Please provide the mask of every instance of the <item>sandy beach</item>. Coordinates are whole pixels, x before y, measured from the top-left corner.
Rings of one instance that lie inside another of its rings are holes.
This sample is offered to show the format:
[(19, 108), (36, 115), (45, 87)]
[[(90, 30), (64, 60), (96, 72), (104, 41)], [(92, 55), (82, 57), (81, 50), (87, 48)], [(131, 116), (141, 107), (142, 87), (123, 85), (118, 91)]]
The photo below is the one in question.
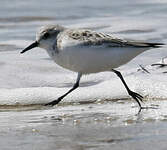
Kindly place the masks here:
[(40, 149), (45, 150), (59, 149), (64, 150), (111, 150), (120, 150), (124, 147), (124, 150), (136, 150), (147, 149), (160, 150), (166, 149), (167, 136), (166, 123), (167, 119), (166, 104), (166, 100), (162, 101), (155, 101), (145, 102), (145, 105), (157, 107), (154, 109), (142, 110), (138, 115), (138, 108), (131, 100), (121, 101), (106, 101), (88, 104), (72, 104), (60, 105), (53, 108), (37, 105), (39, 106), (11, 107), (0, 107), (1, 115), (0, 134), (1, 132), (0, 141), (1, 149), (27, 150), (29, 149), (36, 150)]
[(49, 0), (45, 1), (33, 0), (25, 1), (13, 0), (12, 2), (8, 0), (0, 1), (0, 87), (0, 150), (106, 150), (166, 150), (167, 144), (167, 65), (161, 66), (151, 65), (159, 63), (167, 64), (167, 50), (166, 45), (160, 48), (151, 49), (141, 54), (128, 63), (116, 69), (120, 70), (130, 89), (138, 93), (144, 97), (144, 103), (141, 105), (152, 108), (143, 110), (139, 113), (139, 109), (137, 103), (129, 97), (119, 78), (111, 72), (103, 72), (95, 74), (85, 75), (81, 80), (80, 86), (77, 90), (65, 97), (59, 105), (54, 107), (47, 107), (43, 105), (56, 99), (70, 89), (73, 85), (76, 79), (77, 74), (67, 70), (57, 65), (52, 61), (44, 50), (36, 48), (21, 55), (20, 52), (35, 40), (36, 31), (43, 25), (52, 24), (59, 24), (69, 28), (84, 28), (109, 34), (114, 37), (150, 42), (163, 43), (167, 43), (167, 0), (128, 0), (124, 1), (120, 0), (86, 0), (82, 1), (76, 0)]

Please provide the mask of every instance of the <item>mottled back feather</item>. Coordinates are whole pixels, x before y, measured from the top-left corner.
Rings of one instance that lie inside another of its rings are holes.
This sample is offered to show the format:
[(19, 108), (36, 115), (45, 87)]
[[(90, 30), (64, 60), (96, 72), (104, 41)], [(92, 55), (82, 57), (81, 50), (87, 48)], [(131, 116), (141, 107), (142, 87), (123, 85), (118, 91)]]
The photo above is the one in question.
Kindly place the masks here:
[[(152, 43), (137, 41), (133, 41), (121, 39), (116, 38), (111, 35), (103, 33), (93, 31), (89, 30), (81, 29), (69, 29), (62, 31), (65, 33), (59, 33), (61, 34), (59, 38), (60, 39), (58, 45), (61, 47), (66, 47), (78, 45), (83, 46), (96, 46), (105, 44), (108, 47), (159, 47), (159, 46), (164, 44), (160, 43)], [(64, 44), (63, 42), (64, 39)]]

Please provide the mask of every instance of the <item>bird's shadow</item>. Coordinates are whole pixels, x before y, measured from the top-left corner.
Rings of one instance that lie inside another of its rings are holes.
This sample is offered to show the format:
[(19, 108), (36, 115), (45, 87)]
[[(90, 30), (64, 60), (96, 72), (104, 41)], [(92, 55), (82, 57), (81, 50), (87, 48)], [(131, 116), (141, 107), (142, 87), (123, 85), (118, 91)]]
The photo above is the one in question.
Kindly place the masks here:
[[(81, 82), (79, 87), (87, 87), (96, 85), (102, 82), (103, 82), (103, 80), (99, 80), (97, 81), (93, 81)], [(72, 87), (74, 84), (75, 83), (64, 83), (58, 86), (56, 87), (61, 88)]]

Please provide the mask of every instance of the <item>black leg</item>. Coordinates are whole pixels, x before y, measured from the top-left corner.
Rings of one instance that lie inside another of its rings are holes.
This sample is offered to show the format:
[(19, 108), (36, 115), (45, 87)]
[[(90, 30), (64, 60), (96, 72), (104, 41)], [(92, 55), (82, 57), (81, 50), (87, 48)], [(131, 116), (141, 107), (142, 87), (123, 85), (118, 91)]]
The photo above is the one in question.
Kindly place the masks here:
[(140, 100), (142, 103), (143, 96), (141, 96), (141, 95), (130, 90), (125, 81), (122, 75), (119, 71), (112, 69), (113, 72), (116, 73), (119, 78), (120, 78), (124, 85), (129, 95), (132, 96), (133, 100), (134, 98), (138, 104), (141, 110), (143, 108), (140, 103)]
[(71, 88), (73, 89), (71, 89), (66, 93), (60, 97), (56, 100), (53, 101), (46, 104), (45, 105), (45, 106), (49, 105), (53, 106), (57, 104), (66, 96), (77, 88), (79, 87), (79, 83), (82, 75), (81, 73), (78, 73), (77, 80), (73, 87)]

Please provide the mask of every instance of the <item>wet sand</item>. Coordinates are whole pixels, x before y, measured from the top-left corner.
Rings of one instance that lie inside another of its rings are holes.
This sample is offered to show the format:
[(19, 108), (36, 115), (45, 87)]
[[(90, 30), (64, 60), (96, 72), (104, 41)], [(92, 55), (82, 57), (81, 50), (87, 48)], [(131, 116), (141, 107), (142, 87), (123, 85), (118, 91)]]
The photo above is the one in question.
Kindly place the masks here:
[(1, 106), (0, 111), (1, 111), (0, 120), (0, 141), (1, 149), (6, 150), (10, 149), (15, 150), (50, 150), (54, 149), (69, 150), (109, 150), (135, 150), (148, 149), (157, 150), (166, 149), (167, 143), (167, 113), (166, 109), (167, 105), (167, 100), (159, 100), (146, 102), (142, 105), (157, 107), (159, 109), (154, 109), (142, 110), (138, 115), (138, 108), (133, 101), (128, 100), (124, 101), (106, 101), (86, 104), (67, 104), (54, 107), (46, 107), (38, 105), (21, 107), (23, 106), (9, 107)]
[[(40, 105), (26, 106), (1, 106), (5, 104), (13, 105), (18, 104), (34, 104), (45, 103), (65, 93), (73, 84), (76, 79), (75, 75), (60, 68), (53, 63), (45, 52), (39, 49), (23, 55), (19, 55), (20, 51), (28, 45), (34, 40), (37, 29), (41, 26), (47, 24), (60, 24), (67, 27), (78, 28), (87, 28), (102, 32), (110, 33), (114, 36), (129, 39), (153, 42), (167, 43), (167, 14), (167, 2), (158, 0), (142, 0), (138, 1), (130, 0), (125, 1), (119, 0), (116, 1), (112, 0), (87, 0), (81, 1), (73, 0), (69, 1), (65, 0), (58, 1), (50, 0), (39, 3), (39, 0), (27, 1), (12, 0), (12, 5), (10, 1), (0, 1), (1, 10), (0, 17), (0, 68), (0, 144), (0, 150), (94, 150), (166, 150), (167, 144), (167, 100), (151, 100), (142, 104), (158, 108), (154, 109), (142, 110), (139, 114), (137, 104), (132, 100), (108, 101), (101, 101), (89, 103), (71, 103), (60, 105), (56, 107), (45, 107)], [(159, 61), (167, 55), (166, 47), (159, 49), (153, 49), (142, 54), (126, 65), (120, 70), (123, 74), (130, 88), (139, 93), (145, 97), (163, 98), (167, 98), (166, 67), (154, 68), (146, 67)], [(114, 75), (109, 74), (105, 72), (87, 77), (82, 79), (81, 88), (68, 96), (63, 102), (69, 101), (92, 100), (110, 98), (110, 99), (126, 97), (127, 93), (118, 78)], [(151, 74), (142, 74), (138, 76), (138, 65), (145, 67)]]

